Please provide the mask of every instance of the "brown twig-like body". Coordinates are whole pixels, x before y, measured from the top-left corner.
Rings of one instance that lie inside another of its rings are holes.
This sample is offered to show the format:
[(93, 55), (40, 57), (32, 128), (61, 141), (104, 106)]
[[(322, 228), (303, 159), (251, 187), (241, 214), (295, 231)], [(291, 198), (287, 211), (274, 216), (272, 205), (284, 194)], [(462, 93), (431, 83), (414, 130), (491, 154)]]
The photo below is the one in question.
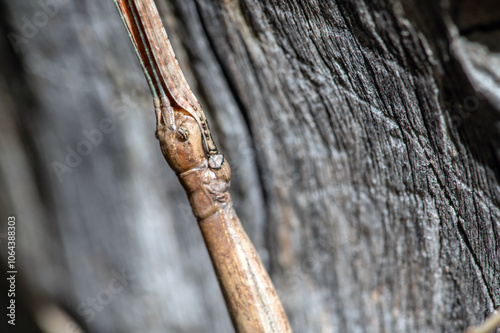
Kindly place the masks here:
[(496, 328), (500, 327), (500, 308), (497, 308), (494, 312), (494, 313), (489, 316), (482, 325), (478, 326), (473, 326), (469, 327), (465, 333), (488, 333), (493, 332)]
[(243, 229), (234, 209), (228, 191), (230, 183), (230, 168), (228, 163), (218, 151), (212, 139), (205, 116), (197, 100), (187, 84), (176, 60), (155, 6), (153, 0), (115, 0), (135, 48), (154, 97), (155, 111), (157, 122), (157, 135), (163, 155), (178, 176), (189, 198), (194, 214), (197, 219), (214, 267), (234, 326), (237, 332), (257, 333), (262, 332), (291, 332), (287, 318), (271, 281), (254, 247)]

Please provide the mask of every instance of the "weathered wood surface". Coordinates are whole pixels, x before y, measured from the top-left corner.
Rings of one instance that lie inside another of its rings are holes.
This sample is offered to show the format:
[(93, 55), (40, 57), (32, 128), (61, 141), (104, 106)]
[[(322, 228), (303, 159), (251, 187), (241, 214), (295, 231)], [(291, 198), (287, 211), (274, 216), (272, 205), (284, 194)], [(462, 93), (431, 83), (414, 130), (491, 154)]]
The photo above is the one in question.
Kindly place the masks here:
[[(470, 324), (478, 324), (500, 304), (500, 237), (499, 134), (500, 106), (498, 28), (500, 5), (494, 1), (464, 1), (452, 6), (443, 1), (179, 1), (157, 1), (179, 61), (202, 104), (209, 113), (211, 128), (233, 168), (232, 195), (244, 226), (267, 265), (295, 332), (461, 332)], [(7, 213), (16, 213), (19, 221), (18, 259), (27, 287), (40, 299), (55, 299), (92, 332), (232, 332), (231, 325), (196, 223), (174, 174), (165, 166), (153, 135), (154, 115), (149, 93), (112, 1), (59, 1), (54, 15), (13, 52), (7, 40), (2, 41), (0, 69), (2, 224)], [(2, 30), (20, 35), (43, 9), (40, 1), (3, 1)], [(66, 163), (67, 148), (76, 150), (90, 130), (107, 130), (98, 144), (59, 180), (51, 162)], [(93, 310), (88, 298), (105, 299), (106, 289), (113, 301)], [(119, 273), (125, 274), (121, 284), (111, 284)]]

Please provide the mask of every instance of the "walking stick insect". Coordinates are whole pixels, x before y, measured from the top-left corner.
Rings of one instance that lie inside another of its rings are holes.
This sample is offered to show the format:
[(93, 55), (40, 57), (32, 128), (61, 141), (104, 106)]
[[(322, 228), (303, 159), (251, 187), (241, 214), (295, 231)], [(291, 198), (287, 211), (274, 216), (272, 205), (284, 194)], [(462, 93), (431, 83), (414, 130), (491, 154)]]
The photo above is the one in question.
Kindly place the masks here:
[(116, 4), (140, 62), (153, 96), (156, 121), (156, 135), (159, 141), (161, 150), (170, 167), (174, 170), (188, 195), (193, 212), (197, 219), (219, 282), (235, 330), (242, 333), (275, 332), (286, 333), (291, 331), (287, 318), (271, 281), (253, 245), (242, 227), (231, 201), (228, 191), (230, 183), (230, 169), (229, 165), (217, 148), (211, 136), (207, 121), (201, 106), (186, 82), (172, 49), (153, 0), (115, 0)]

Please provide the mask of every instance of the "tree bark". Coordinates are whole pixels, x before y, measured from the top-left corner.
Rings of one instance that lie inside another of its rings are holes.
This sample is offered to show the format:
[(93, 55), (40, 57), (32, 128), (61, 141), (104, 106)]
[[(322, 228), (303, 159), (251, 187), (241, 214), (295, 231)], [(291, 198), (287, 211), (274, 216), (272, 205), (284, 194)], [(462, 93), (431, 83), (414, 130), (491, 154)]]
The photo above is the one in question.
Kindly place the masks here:
[[(500, 303), (500, 75), (499, 68), (500, 4), (494, 0), (462, 1), (260, 1), (156, 0), (182, 69), (208, 115), (212, 133), (233, 168), (232, 197), (242, 223), (267, 266), (295, 332), (460, 332), (483, 321)], [(3, 236), (8, 215), (16, 214), (19, 291), (35, 313), (53, 302), (65, 309), (88, 332), (233, 332), (202, 238), (187, 200), (173, 172), (165, 165), (155, 138), (152, 99), (113, 1), (1, 1), (1, 25), (0, 98), (1, 102), (0, 215)], [(1, 258), (7, 261), (3, 237)]]

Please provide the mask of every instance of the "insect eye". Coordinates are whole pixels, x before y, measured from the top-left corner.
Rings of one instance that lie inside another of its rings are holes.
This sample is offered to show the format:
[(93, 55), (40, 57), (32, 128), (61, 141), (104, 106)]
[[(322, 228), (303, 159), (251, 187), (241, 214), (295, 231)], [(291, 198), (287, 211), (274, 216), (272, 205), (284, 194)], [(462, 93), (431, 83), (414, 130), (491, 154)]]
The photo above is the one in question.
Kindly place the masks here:
[(177, 131), (176, 134), (179, 141), (183, 142), (187, 141), (189, 137), (189, 133), (187, 129), (181, 126)]

